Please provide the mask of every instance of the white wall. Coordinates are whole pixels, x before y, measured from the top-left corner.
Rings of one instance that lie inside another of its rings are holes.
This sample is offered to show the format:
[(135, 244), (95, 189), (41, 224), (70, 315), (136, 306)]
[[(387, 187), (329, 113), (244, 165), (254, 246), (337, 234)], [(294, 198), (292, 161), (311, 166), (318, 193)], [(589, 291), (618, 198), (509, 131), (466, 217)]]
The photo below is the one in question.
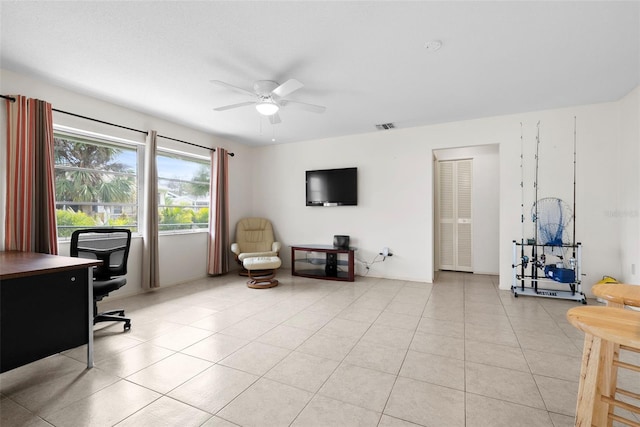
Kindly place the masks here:
[[(382, 263), (375, 263), (369, 272), (370, 276), (417, 280), (429, 279), (432, 252), (426, 242), (431, 239), (431, 217), (419, 214), (426, 212), (431, 191), (427, 184), (431, 182), (431, 151), (427, 146), (411, 145), (400, 131), (390, 134), (398, 137), (390, 144), (388, 134), (379, 133), (259, 148), (255, 157), (255, 176), (262, 178), (254, 180), (254, 212), (271, 219), (278, 237), (284, 245), (315, 243), (331, 244), (335, 234), (351, 235), (351, 245), (357, 247), (356, 258), (370, 263), (384, 246), (389, 247), (394, 255)], [(358, 206), (330, 207), (305, 207), (305, 170), (347, 167), (358, 167)], [(290, 266), (290, 254), (286, 249), (283, 254), (283, 263)], [(357, 265), (356, 274), (364, 274), (363, 266)]]
[(500, 193), (499, 160), (499, 153), (491, 154), (486, 153), (474, 156), (473, 161), (474, 172), (473, 177), (474, 194), (473, 199), (473, 219), (475, 225), (473, 235), (473, 272), (479, 274), (499, 274), (499, 248), (500, 244), (499, 219)]
[(618, 197), (616, 205), (611, 207), (608, 220), (619, 222), (620, 258), (620, 274), (617, 278), (625, 283), (640, 285), (640, 86), (620, 101), (620, 126), (621, 130), (620, 141), (617, 155), (618, 161), (618, 166), (616, 171), (619, 175), (617, 190)]
[[(236, 154), (229, 161), (231, 236), (237, 219), (251, 214), (251, 175), (252, 150), (247, 146), (218, 138), (208, 134), (165, 120), (79, 94), (4, 70), (0, 70), (0, 93), (7, 95), (18, 94), (47, 101), (52, 104), (53, 108), (141, 130), (156, 130), (158, 134), (187, 141), (208, 147), (223, 147)], [(207, 233), (195, 233), (191, 234), (161, 235), (159, 241), (161, 286), (165, 286), (199, 278), (206, 276)], [(144, 134), (121, 129), (59, 113), (54, 113), (54, 123), (93, 132), (115, 136), (139, 142), (144, 142)], [(142, 240), (138, 237), (133, 239), (129, 262), (128, 285), (118, 291), (119, 295), (132, 294), (140, 291)], [(158, 137), (158, 146), (207, 155), (209, 151)], [(0, 178), (0, 218), (2, 225), (0, 229), (0, 243), (4, 242), (5, 177), (3, 172)], [(6, 132), (0, 132), (0, 152), (4, 154), (6, 145)], [(60, 254), (68, 254), (68, 242), (61, 241), (60, 245)], [(4, 156), (0, 156), (0, 170), (4, 171)], [(3, 101), (0, 114), (6, 115)]]
[[(527, 160), (525, 184), (531, 183), (532, 160), (537, 122), (541, 122), (539, 197), (557, 197), (572, 201), (573, 119), (578, 118), (577, 217), (577, 239), (584, 244), (583, 264), (585, 291), (605, 274), (636, 282), (640, 262), (638, 258), (638, 190), (640, 183), (638, 168), (638, 105), (640, 96), (638, 88), (622, 101), (459, 122), (257, 148), (218, 139), (210, 135), (171, 122), (78, 94), (3, 70), (0, 75), (0, 91), (4, 94), (20, 94), (49, 101), (56, 108), (139, 129), (155, 129), (161, 134), (207, 146), (222, 146), (238, 154), (230, 161), (231, 229), (241, 216), (260, 215), (272, 219), (277, 235), (284, 245), (283, 261), (287, 267), (290, 262), (286, 245), (305, 243), (331, 243), (333, 234), (350, 234), (359, 259), (371, 261), (384, 246), (390, 247), (395, 256), (371, 267), (370, 276), (431, 282), (433, 278), (433, 150), (457, 147), (499, 144), (499, 247), (500, 286), (507, 290), (511, 284), (511, 241), (521, 236), (520, 211), (520, 138), (522, 122)], [(355, 207), (305, 207), (304, 171), (309, 169), (357, 166), (359, 171), (359, 205)], [(162, 284), (166, 285), (204, 276), (206, 247), (205, 234), (182, 236), (164, 236), (160, 238)], [(137, 134), (56, 113), (55, 123), (128, 138), (141, 138)], [(0, 191), (0, 220), (3, 215), (5, 191)], [(130, 274), (130, 283), (134, 283), (140, 274), (134, 269)], [(530, 206), (533, 190), (530, 185), (525, 192)], [(5, 135), (3, 131), (0, 136), (0, 150), (4, 151)], [(615, 212), (632, 212), (622, 221)], [(636, 263), (636, 276), (629, 273), (631, 263)], [(137, 291), (136, 286), (128, 286), (127, 292)]]
[[(577, 159), (576, 237), (584, 245), (583, 256), (584, 288), (586, 292), (604, 274), (620, 275), (619, 225), (607, 219), (607, 211), (617, 200), (615, 188), (619, 185), (617, 147), (620, 138), (619, 102), (614, 102), (404, 129), (259, 148), (255, 157), (255, 176), (264, 177), (253, 181), (254, 212), (272, 219), (282, 244), (330, 243), (334, 234), (349, 234), (360, 259), (371, 260), (384, 245), (390, 247), (395, 256), (371, 267), (371, 276), (431, 282), (433, 278), (433, 175), (432, 150), (465, 146), (499, 144), (500, 207), (499, 254), (500, 287), (507, 290), (511, 285), (511, 242), (521, 236), (520, 140), (522, 131), (529, 175), (534, 169), (532, 151), (535, 147), (536, 123), (540, 121), (539, 197), (558, 197), (573, 204), (573, 145), (574, 115), (578, 122)], [(359, 173), (359, 203), (357, 207), (314, 208), (304, 206), (304, 170), (357, 166)], [(534, 199), (532, 181), (527, 175), (525, 187), (528, 211)], [(290, 262), (288, 253), (282, 257), (286, 265)]]

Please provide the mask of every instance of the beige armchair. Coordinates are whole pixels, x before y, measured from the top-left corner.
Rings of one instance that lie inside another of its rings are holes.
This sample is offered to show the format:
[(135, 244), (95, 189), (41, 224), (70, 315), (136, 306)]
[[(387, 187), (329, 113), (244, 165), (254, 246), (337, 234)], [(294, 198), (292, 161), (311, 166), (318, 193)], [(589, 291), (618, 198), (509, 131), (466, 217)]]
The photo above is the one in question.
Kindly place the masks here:
[(241, 268), (240, 275), (248, 275), (246, 270), (243, 266), (243, 260), (247, 258), (258, 257), (277, 257), (281, 248), (281, 243), (276, 241), (274, 235), (272, 226), (270, 221), (264, 218), (243, 218), (237, 222), (235, 241), (231, 246), (231, 251), (235, 254), (236, 260), (239, 264)]

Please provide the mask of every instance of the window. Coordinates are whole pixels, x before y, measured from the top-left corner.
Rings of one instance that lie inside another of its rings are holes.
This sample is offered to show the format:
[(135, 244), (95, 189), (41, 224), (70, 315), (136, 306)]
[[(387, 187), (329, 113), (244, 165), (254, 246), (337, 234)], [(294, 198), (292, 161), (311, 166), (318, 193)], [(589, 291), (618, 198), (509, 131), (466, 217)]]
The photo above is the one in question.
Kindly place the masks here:
[(143, 153), (143, 147), (114, 141), (63, 133), (54, 132), (55, 186), (58, 237), (70, 237), (73, 231), (80, 228), (116, 226), (129, 228), (135, 233), (138, 229), (138, 196), (139, 192), (138, 165)]
[[(144, 145), (135, 142), (58, 127), (54, 133), (55, 183), (57, 224), (59, 238), (70, 237), (74, 230), (91, 227), (125, 227), (137, 232), (143, 218), (141, 204), (143, 167)], [(209, 230), (209, 199), (210, 161), (207, 157), (175, 152), (161, 149), (157, 156), (159, 232)]]
[(175, 230), (191, 230), (208, 229), (209, 221), (210, 161), (200, 157), (164, 152), (157, 154), (159, 215), (159, 232), (165, 232)]

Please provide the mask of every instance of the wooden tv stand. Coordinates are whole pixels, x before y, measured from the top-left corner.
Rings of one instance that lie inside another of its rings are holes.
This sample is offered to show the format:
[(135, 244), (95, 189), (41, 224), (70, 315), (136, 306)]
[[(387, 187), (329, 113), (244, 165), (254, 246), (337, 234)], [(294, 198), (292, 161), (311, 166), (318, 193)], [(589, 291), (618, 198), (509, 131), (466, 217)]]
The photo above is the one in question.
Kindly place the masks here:
[[(291, 267), (292, 275), (297, 276), (330, 280), (345, 281), (353, 282), (355, 280), (354, 257), (355, 248), (342, 249), (329, 245), (320, 245), (310, 244), (308, 245), (299, 245), (291, 246)], [(322, 253), (322, 257), (317, 255)], [(346, 266), (346, 271), (342, 268)]]

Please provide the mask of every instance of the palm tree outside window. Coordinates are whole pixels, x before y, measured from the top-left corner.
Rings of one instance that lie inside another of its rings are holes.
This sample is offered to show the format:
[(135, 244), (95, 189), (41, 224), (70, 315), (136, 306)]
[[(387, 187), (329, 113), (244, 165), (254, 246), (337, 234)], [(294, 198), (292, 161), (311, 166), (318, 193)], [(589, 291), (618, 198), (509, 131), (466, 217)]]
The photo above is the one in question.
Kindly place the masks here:
[(142, 147), (120, 143), (56, 133), (54, 140), (56, 206), (58, 237), (69, 237), (75, 229), (90, 227), (128, 227), (135, 233), (138, 229), (138, 196), (140, 185), (138, 178), (138, 165), (142, 155)]
[(203, 231), (208, 230), (209, 224), (210, 160), (197, 156), (159, 150), (157, 157), (159, 216), (159, 232), (163, 233), (181, 231)]

